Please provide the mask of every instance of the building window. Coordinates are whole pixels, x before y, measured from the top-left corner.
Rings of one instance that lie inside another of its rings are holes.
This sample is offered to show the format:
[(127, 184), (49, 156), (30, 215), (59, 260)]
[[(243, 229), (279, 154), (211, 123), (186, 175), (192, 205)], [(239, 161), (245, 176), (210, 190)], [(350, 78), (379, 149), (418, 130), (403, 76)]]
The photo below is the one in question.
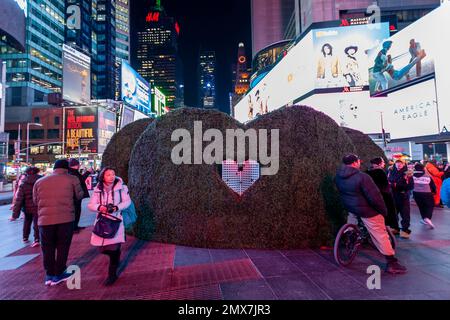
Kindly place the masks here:
[(34, 117), (34, 123), (40, 123), (40, 118), (38, 117)]
[(60, 117), (58, 116), (57, 115), (54, 119), (54, 123), (55, 125), (59, 125), (60, 123)]
[(59, 139), (60, 137), (60, 130), (58, 129), (49, 129), (47, 133), (47, 139)]
[(10, 140), (14, 140), (18, 139), (18, 130), (6, 130), (5, 132), (9, 133), (9, 138)]
[(33, 129), (35, 130), (30, 130), (30, 139), (44, 139), (45, 131), (46, 130), (40, 129)]

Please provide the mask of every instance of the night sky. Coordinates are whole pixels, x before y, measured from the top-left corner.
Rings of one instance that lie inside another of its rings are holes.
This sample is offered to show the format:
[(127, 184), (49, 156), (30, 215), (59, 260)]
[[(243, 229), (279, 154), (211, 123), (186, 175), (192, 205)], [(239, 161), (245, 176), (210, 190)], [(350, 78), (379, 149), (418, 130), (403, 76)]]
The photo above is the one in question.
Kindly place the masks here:
[[(197, 106), (199, 78), (198, 71), (198, 58), (200, 50), (212, 50), (216, 52), (217, 66), (216, 77), (216, 87), (219, 110), (229, 113), (229, 98), (228, 94), (232, 89), (232, 66), (237, 59), (238, 42), (244, 42), (247, 51), (248, 61), (251, 61), (251, 27), (250, 0), (162, 0), (162, 5), (169, 16), (174, 16), (180, 25), (181, 33), (179, 39), (179, 51), (183, 64), (185, 88), (185, 104), (189, 106)], [(140, 15), (145, 15), (155, 4), (155, 0), (131, 0), (131, 31), (133, 35), (136, 29), (132, 22)]]

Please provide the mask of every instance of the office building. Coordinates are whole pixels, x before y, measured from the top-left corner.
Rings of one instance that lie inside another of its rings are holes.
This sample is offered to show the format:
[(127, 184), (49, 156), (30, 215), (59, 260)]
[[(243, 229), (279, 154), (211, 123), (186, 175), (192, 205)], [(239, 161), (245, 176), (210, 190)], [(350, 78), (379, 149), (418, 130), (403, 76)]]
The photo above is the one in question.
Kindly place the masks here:
[(200, 99), (200, 105), (206, 108), (214, 108), (216, 105), (216, 78), (215, 74), (216, 70), (216, 56), (214, 51), (205, 51), (200, 53), (199, 62), (199, 69), (200, 83), (199, 87)]
[(177, 53), (177, 40), (179, 31), (179, 27), (174, 18), (168, 16), (158, 0), (155, 7), (150, 11), (142, 15), (136, 34), (137, 42), (137, 46), (134, 61), (135, 68), (142, 77), (151, 83), (152, 87), (156, 86), (166, 95), (168, 108), (174, 108), (177, 91), (177, 79), (179, 79), (181, 65)]
[(126, 60), (130, 63), (130, 22), (129, 18), (130, 14), (130, 0), (116, 0), (116, 57), (118, 60), (122, 59)]
[(0, 60), (6, 61), (6, 77), (8, 89), (6, 91), (6, 106), (27, 106), (39, 104), (47, 104), (48, 94), (61, 92), (62, 82), (62, 45), (64, 41), (64, 15), (65, 7), (63, 1), (53, 0), (30, 1), (22, 3), (22, 8), (19, 2), (12, 0), (2, 0), (2, 14), (10, 11), (4, 9), (20, 7), (20, 12), (14, 15), (15, 19), (11, 19), (12, 16), (0, 18), (0, 20), (15, 25), (19, 34), (25, 29), (26, 40), (22, 51), (4, 41), (0, 41)]

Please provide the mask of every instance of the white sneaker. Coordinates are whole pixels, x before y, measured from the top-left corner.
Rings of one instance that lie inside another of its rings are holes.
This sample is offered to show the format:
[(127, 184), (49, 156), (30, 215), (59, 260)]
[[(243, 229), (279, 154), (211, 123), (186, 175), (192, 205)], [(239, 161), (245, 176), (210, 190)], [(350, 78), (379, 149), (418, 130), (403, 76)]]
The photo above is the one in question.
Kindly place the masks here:
[(425, 218), (424, 221), (431, 229), (434, 229), (435, 227), (431, 220), (429, 218)]
[(426, 223), (424, 219), (422, 219), (421, 218), (420, 223), (424, 225), (428, 225), (427, 222)]

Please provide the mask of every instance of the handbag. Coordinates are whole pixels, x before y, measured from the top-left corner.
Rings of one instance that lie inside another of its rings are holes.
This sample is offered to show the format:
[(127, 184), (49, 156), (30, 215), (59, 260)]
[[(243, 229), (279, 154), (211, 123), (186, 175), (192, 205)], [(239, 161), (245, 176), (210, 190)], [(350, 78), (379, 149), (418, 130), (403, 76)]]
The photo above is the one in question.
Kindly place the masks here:
[[(133, 202), (131, 200), (131, 205), (127, 208), (121, 211), (122, 216), (124, 223), (125, 228), (127, 229), (132, 227), (135, 223), (137, 219), (137, 216), (135, 207)], [(122, 196), (121, 192), (122, 190), (120, 188), (119, 192), (120, 198), (120, 202), (122, 202)]]
[[(95, 224), (92, 232), (96, 235), (104, 239), (111, 239), (115, 237), (119, 229), (122, 219), (110, 214), (102, 214), (98, 213), (97, 220)], [(100, 204), (102, 204), (102, 191), (100, 194)]]
[(99, 214), (99, 215), (92, 232), (96, 235), (102, 238), (106, 239), (110, 239), (114, 238), (118, 231), (122, 220), (119, 218), (109, 214)]

